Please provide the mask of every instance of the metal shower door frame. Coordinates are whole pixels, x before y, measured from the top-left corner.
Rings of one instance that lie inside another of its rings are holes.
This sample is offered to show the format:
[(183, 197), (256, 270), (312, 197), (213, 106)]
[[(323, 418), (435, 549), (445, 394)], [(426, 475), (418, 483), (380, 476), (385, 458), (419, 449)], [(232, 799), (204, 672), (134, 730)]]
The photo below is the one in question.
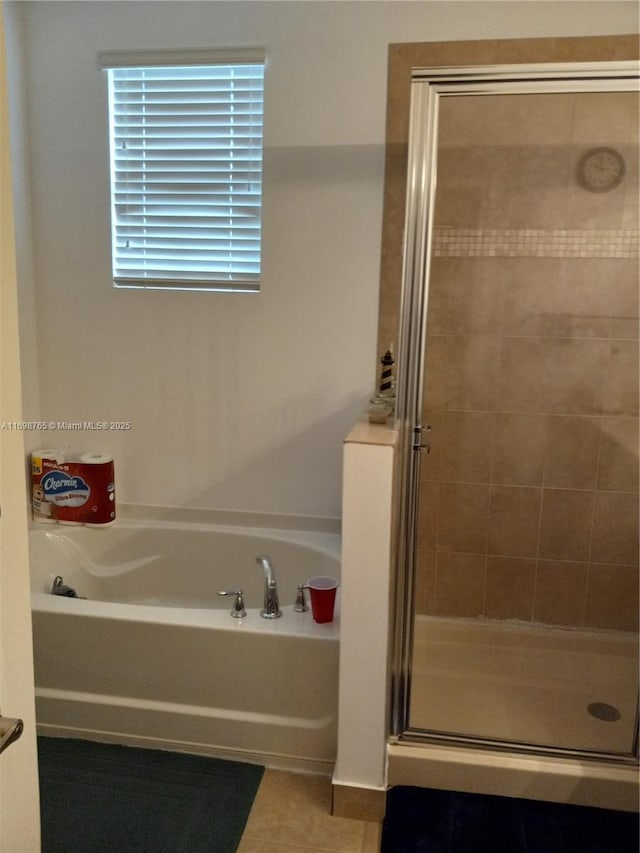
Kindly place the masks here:
[[(425, 353), (437, 172), (439, 103), (441, 97), (623, 91), (636, 92), (640, 91), (640, 65), (634, 61), (611, 62), (567, 63), (416, 68), (412, 70), (402, 278), (398, 353), (396, 423), (399, 434), (399, 534), (397, 538), (395, 599), (391, 670), (391, 741), (443, 742), (540, 753), (593, 757), (601, 753), (509, 743), (465, 736), (448, 735), (411, 728), (409, 724), (415, 605), (414, 598), (420, 464), (421, 454), (428, 450), (429, 425), (422, 423), (424, 378), (427, 368)], [(627, 757), (601, 755), (619, 761), (629, 761)], [(636, 755), (638, 747), (636, 719)]]

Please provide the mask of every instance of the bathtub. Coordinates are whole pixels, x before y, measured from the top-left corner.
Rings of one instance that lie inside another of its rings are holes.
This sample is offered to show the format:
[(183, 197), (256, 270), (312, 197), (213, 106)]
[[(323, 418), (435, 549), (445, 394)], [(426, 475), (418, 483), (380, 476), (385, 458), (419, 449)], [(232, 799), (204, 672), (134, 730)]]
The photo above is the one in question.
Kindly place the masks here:
[[(340, 575), (340, 537), (327, 522), (314, 530), (218, 522), (216, 514), (199, 513), (197, 522), (183, 512), (180, 519), (126, 517), (107, 529), (53, 525), (37, 526), (30, 531), (30, 550), (37, 723), (39, 732), (199, 753), (330, 774), (336, 753), (338, 667), (340, 595), (333, 623), (316, 625), (311, 614), (293, 611), (297, 585), (314, 575)], [(276, 574), (283, 617), (269, 621), (261, 617), (265, 575), (254, 559), (259, 553), (270, 556)], [(231, 618), (232, 597), (218, 597), (218, 590), (243, 590), (247, 617)], [(57, 574), (84, 599), (50, 595)]]

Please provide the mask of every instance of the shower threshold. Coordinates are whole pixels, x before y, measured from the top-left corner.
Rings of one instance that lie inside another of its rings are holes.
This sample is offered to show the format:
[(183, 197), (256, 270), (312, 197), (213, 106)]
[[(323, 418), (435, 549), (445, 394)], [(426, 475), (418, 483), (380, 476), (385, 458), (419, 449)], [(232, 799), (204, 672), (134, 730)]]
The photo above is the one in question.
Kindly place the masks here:
[(575, 750), (630, 757), (635, 747), (638, 688), (638, 636), (634, 633), (559, 628), (540, 624), (417, 616), (415, 621), (409, 726), (413, 730), (523, 744), (544, 748)]

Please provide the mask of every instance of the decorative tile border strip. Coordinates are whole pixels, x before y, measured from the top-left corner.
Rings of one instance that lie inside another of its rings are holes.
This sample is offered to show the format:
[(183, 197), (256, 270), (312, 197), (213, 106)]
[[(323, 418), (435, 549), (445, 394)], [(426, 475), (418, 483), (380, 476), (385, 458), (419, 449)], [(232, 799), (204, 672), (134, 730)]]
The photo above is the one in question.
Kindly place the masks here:
[(640, 234), (637, 230), (579, 230), (557, 229), (552, 230), (530, 229), (478, 229), (436, 228), (434, 232), (433, 249), (436, 257), (547, 257), (570, 258), (639, 258)]

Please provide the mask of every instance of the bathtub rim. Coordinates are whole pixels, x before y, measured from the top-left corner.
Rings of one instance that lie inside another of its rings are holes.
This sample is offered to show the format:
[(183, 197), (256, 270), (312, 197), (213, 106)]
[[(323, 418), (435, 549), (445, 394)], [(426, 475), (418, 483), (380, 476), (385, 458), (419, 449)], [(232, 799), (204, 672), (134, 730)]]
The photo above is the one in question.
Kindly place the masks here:
[(261, 635), (291, 636), (322, 641), (338, 641), (340, 633), (340, 612), (337, 604), (333, 623), (315, 624), (310, 610), (305, 613), (295, 613), (292, 606), (282, 607), (283, 615), (280, 619), (265, 619), (260, 616), (260, 608), (247, 608), (247, 617), (240, 619), (231, 617), (229, 609), (217, 609), (171, 607), (113, 602), (106, 602), (58, 596), (40, 592), (31, 594), (32, 611), (75, 617), (95, 618), (119, 622), (128, 621), (170, 626), (236, 631)]
[(140, 520), (214, 524), (267, 529), (310, 531), (341, 535), (341, 519), (337, 517), (313, 516), (301, 514), (292, 514), (253, 512), (239, 510), (150, 504), (124, 503), (118, 502), (116, 523), (120, 520)]
[[(147, 516), (137, 514), (120, 516), (111, 524), (99, 528), (85, 525), (31, 523), (29, 534), (38, 532), (58, 534), (62, 536), (76, 530), (88, 531), (90, 535), (103, 535), (111, 530), (127, 529), (190, 530), (197, 532), (212, 531), (234, 535), (262, 536), (280, 541), (287, 541), (309, 547), (341, 560), (341, 535), (338, 529), (322, 529), (322, 525), (315, 525), (323, 519), (310, 520), (309, 528), (291, 521), (293, 526), (281, 525), (268, 526), (269, 516), (263, 516), (259, 519), (252, 517), (251, 524), (245, 514), (240, 514), (235, 523), (226, 512), (221, 516), (215, 510), (204, 515), (199, 512), (189, 517), (181, 513), (163, 516), (152, 512)], [(284, 522), (285, 516), (278, 516)]]
[[(314, 622), (310, 608), (306, 613), (296, 613), (291, 605), (282, 607), (282, 618), (266, 620), (260, 616), (260, 607), (247, 607), (247, 617), (240, 619), (232, 618), (229, 609), (188, 608), (70, 598), (32, 590), (31, 597), (31, 610), (103, 619), (141, 621), (147, 623), (238, 631), (263, 635), (272, 634), (338, 641), (340, 634), (340, 598), (338, 594), (333, 622), (320, 624)], [(341, 560), (341, 537), (336, 520), (307, 517), (192, 509), (177, 507), (154, 507), (125, 504), (114, 524), (94, 531), (99, 535), (115, 529), (133, 530), (146, 529), (215, 532), (241, 536), (258, 536), (305, 546)], [(94, 530), (85, 526), (47, 525), (33, 522), (28, 534), (49, 533), (72, 536), (75, 529), (86, 529), (92, 534)]]

